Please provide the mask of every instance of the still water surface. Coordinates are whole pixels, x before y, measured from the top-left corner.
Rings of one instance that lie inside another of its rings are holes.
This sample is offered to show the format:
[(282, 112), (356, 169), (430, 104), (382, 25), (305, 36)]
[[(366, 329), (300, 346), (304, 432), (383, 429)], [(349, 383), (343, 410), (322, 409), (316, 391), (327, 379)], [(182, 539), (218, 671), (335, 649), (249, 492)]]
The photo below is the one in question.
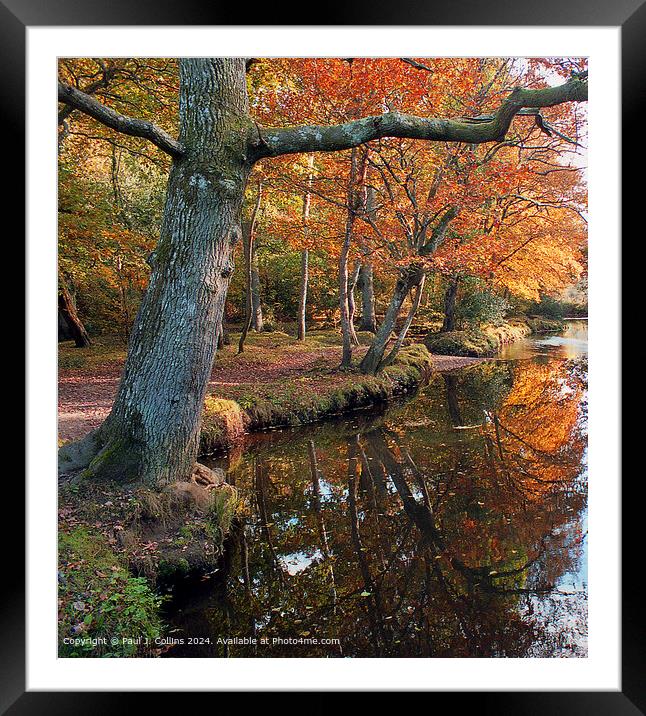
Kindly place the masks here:
[(230, 542), (225, 564), (209, 580), (187, 583), (168, 609), (173, 638), (202, 637), (211, 643), (174, 645), (166, 656), (291, 657), (581, 657), (587, 656), (587, 558), (586, 387), (587, 321), (571, 321), (563, 335), (523, 340), (504, 349), (496, 360), (437, 376), (413, 399), (379, 414), (365, 412), (329, 424), (251, 435), (241, 450), (214, 464), (223, 467), (246, 501), (248, 517)]

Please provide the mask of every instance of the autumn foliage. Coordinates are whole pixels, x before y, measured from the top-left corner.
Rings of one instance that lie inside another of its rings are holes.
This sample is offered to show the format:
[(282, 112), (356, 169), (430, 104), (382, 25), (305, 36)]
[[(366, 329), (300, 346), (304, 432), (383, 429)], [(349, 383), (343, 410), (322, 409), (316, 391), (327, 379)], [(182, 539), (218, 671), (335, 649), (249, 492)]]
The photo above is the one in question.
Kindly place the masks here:
[[(337, 267), (350, 211), (353, 215), (348, 262), (350, 275), (368, 261), (375, 271), (378, 311), (384, 312), (395, 280), (407, 266), (420, 266), (436, 287), (454, 277), (477, 277), (495, 292), (527, 302), (559, 293), (584, 278), (586, 271), (585, 111), (577, 104), (542, 109), (541, 118), (518, 116), (504, 142), (479, 145), (428, 142), (393, 138), (374, 141), (357, 150), (366, 166), (355, 192), (360, 204), (349, 208), (351, 151), (288, 156), (259, 163), (253, 174), (263, 184), (263, 201), (257, 216), (256, 242), (262, 302), (270, 322), (295, 319), (300, 251), (310, 250), (308, 318), (334, 320), (338, 313)], [(118, 135), (80, 112), (65, 112), (60, 128), (60, 272), (91, 332), (128, 333), (148, 278), (147, 256), (154, 247), (161, 214), (168, 157), (141, 139)], [(542, 88), (585, 69), (584, 61), (560, 59), (458, 58), (277, 59), (253, 61), (247, 73), (252, 115), (261, 126), (337, 123), (387, 111), (450, 117), (486, 118), (515, 86)], [(175, 132), (178, 83), (176, 61), (155, 59), (67, 59), (60, 62), (60, 77), (117, 109), (150, 118), (167, 131)], [(245, 312), (245, 274), (239, 270), (233, 277), (226, 312), (230, 320), (242, 320)], [(431, 294), (421, 305), (443, 306)], [(251, 215), (254, 199), (250, 188), (246, 214)], [(305, 227), (304, 203), (309, 202)]]

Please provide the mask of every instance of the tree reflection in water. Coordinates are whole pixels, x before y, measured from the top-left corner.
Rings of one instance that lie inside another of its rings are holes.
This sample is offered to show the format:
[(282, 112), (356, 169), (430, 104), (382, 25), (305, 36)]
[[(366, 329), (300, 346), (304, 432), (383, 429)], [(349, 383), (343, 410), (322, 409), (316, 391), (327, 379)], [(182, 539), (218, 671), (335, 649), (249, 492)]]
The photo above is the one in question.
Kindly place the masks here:
[[(379, 417), (359, 417), (331, 425), (271, 433), (253, 439), (244, 454), (228, 465), (230, 477), (246, 497), (249, 515), (230, 543), (229, 557), (215, 579), (193, 588), (171, 618), (182, 636), (269, 638), (269, 644), (215, 644), (171, 648), (170, 656), (519, 657), (523, 656), (586, 656), (587, 588), (583, 550), (587, 484), (585, 468), (586, 438), (585, 363), (541, 356), (531, 360), (487, 363), (436, 378), (416, 399)], [(297, 644), (271, 644), (274, 638), (305, 640)], [(340, 644), (311, 643), (312, 639), (340, 639)]]

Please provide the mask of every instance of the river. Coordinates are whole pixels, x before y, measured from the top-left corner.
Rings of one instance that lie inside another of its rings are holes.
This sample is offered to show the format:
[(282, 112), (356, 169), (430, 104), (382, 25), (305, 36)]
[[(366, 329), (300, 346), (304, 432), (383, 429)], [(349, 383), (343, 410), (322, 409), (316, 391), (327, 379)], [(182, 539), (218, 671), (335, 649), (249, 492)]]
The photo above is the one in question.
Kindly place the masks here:
[(246, 502), (245, 522), (229, 540), (226, 557), (217, 573), (179, 587), (167, 611), (171, 638), (179, 642), (164, 654), (170, 657), (581, 657), (587, 656), (587, 524), (586, 417), (587, 321), (572, 320), (563, 335), (525, 339), (504, 348), (496, 359), (450, 373), (438, 374), (414, 398), (378, 414), (367, 411), (334, 422), (249, 436), (240, 450), (213, 464), (224, 468)]

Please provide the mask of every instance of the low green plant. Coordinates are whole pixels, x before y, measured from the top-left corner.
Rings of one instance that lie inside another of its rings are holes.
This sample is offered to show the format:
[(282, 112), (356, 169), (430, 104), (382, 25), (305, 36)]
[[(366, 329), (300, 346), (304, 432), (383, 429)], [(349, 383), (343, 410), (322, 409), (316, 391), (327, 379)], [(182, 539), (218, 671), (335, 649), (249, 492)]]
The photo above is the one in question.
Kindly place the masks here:
[(478, 325), (484, 323), (498, 325), (502, 323), (510, 308), (508, 301), (502, 296), (494, 291), (481, 280), (471, 279), (464, 279), (463, 293), (456, 310), (458, 321), (462, 324)]
[(131, 575), (116, 553), (107, 546), (102, 536), (91, 534), (86, 528), (77, 528), (69, 532), (61, 532), (59, 536), (59, 657), (123, 657), (144, 656), (151, 652), (156, 638), (161, 636), (163, 628), (160, 612), (163, 598), (152, 591), (145, 578)]
[(236, 514), (241, 505), (237, 490), (233, 486), (227, 485), (223, 485), (218, 489), (214, 490), (211, 504), (208, 515), (207, 529), (211, 534), (212, 538), (220, 544), (229, 532)]

